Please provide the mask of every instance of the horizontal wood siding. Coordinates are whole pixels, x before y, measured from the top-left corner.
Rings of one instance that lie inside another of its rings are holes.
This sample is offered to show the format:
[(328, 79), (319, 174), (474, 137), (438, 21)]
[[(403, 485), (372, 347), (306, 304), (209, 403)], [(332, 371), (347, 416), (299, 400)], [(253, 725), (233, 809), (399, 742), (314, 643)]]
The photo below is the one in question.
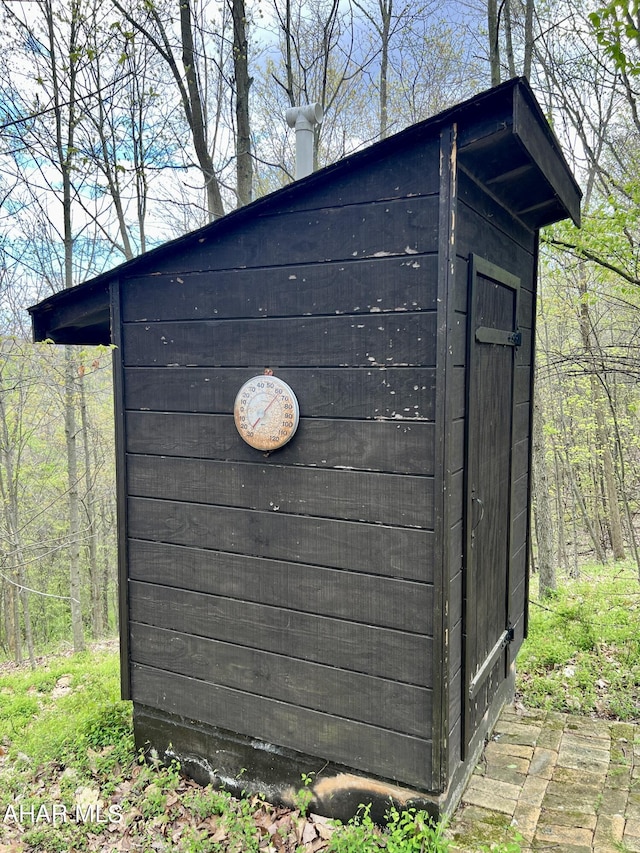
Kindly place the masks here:
[(405, 199), (439, 191), (439, 141), (435, 133), (428, 138), (423, 134), (420, 138), (409, 143), (402, 141), (405, 147), (401, 148), (397, 137), (390, 139), (376, 150), (376, 157), (370, 157), (364, 165), (355, 166), (351, 157), (341, 162), (347, 165), (347, 170), (340, 169), (340, 163), (336, 164), (337, 177), (329, 172), (328, 177), (310, 187), (306, 186), (303, 194), (297, 193), (283, 203), (282, 208), (286, 210), (314, 209), (337, 204), (346, 205), (368, 203), (372, 199)]
[(351, 763), (361, 769), (405, 784), (423, 788), (428, 778), (425, 771), (430, 772), (430, 745), (421, 739), (264, 697), (233, 690), (219, 685), (163, 670), (134, 664), (132, 668), (133, 693), (140, 704), (161, 709), (188, 719), (194, 719), (269, 742), (275, 740), (274, 733), (288, 748), (342, 763), (346, 755), (351, 756)]
[[(432, 715), (435, 390), (437, 315), (437, 196), (424, 196), (262, 217), (246, 221), (240, 230), (218, 228), (215, 246), (204, 242), (199, 250), (125, 283), (123, 290), (124, 389), (127, 431), (127, 514), (133, 699), (141, 704), (422, 788), (431, 783), (431, 719)], [(269, 368), (291, 385), (299, 398), (301, 421), (292, 442), (268, 455), (250, 448), (237, 434), (232, 415), (236, 393), (245, 380)]]
[[(373, 420), (397, 418), (434, 421), (435, 371), (434, 367), (388, 368), (384, 367), (358, 368), (288, 368), (277, 371), (294, 388), (305, 418), (315, 418), (334, 413), (341, 419)], [(163, 412), (223, 413), (229, 411), (229, 399), (233, 400), (238, 389), (247, 376), (245, 368), (171, 368), (142, 367), (126, 369), (126, 405), (128, 409), (141, 411), (153, 408)], [(464, 390), (464, 374), (455, 379)]]
[(426, 530), (393, 527), (322, 518), (267, 512), (248, 511), (210, 504), (206, 505), (136, 497), (128, 499), (129, 536), (134, 538), (271, 558), (424, 581), (431, 575), (432, 532)]
[(436, 312), (385, 314), (363, 316), (309, 317), (262, 320), (227, 320), (183, 321), (131, 324), (125, 325), (123, 345), (128, 366), (250, 366), (257, 365), (274, 368), (293, 366), (361, 367), (382, 366), (435, 365)]
[[(432, 611), (424, 605), (425, 589), (421, 583), (342, 570), (247, 555), (212, 551), (157, 542), (131, 540), (129, 545), (130, 579), (274, 606), (287, 606), (290, 610), (331, 617), (430, 636), (432, 629)], [(428, 683), (431, 658), (424, 662), (425, 679)], [(368, 595), (362, 596), (362, 583), (366, 583)]]
[[(435, 424), (402, 419), (360, 421), (335, 418), (307, 418), (302, 416), (294, 441), (282, 448), (273, 459), (282, 464), (366, 470), (429, 476), (433, 475)], [(149, 411), (127, 413), (128, 452), (135, 453), (251, 462), (256, 460), (256, 451), (244, 443), (236, 431), (231, 412), (225, 415), (191, 414), (187, 415)], [(283, 371), (277, 374), (286, 381), (288, 375)], [(243, 380), (250, 378), (251, 373), (244, 372)]]
[[(436, 309), (434, 290), (422, 286), (425, 277), (436, 275), (437, 255), (401, 254), (402, 256), (361, 260), (352, 259), (307, 265), (289, 265), (254, 269), (250, 275), (243, 269), (167, 273), (130, 279), (123, 297), (123, 310), (127, 322), (241, 318), (296, 317), (312, 313), (316, 315), (362, 314)], [(373, 291), (369, 283), (373, 274), (381, 285)]]
[[(173, 630), (178, 630), (223, 641), (270, 651), (311, 662), (324, 663), (350, 671), (382, 677), (423, 687), (425, 673), (430, 669), (431, 643), (430, 638), (417, 634), (293, 611), (285, 602), (277, 607), (149, 584), (131, 581), (131, 620)], [(306, 703), (306, 686), (299, 699)], [(310, 677), (314, 667), (308, 666)]]
[[(271, 512), (319, 517), (327, 516), (354, 521), (363, 520), (380, 524), (425, 528), (433, 527), (433, 478), (360, 471), (344, 471), (249, 463), (237, 463), (172, 457), (132, 456), (128, 462), (128, 495), (194, 503), (208, 504), (213, 496), (224, 506)], [(409, 490), (412, 496), (412, 504), (404, 500)]]
[(287, 213), (279, 210), (262, 213), (251, 218), (233, 217), (226, 223), (223, 219), (215, 231), (202, 234), (196, 251), (190, 241), (176, 245), (170, 256), (163, 257), (158, 268), (149, 272), (174, 272), (183, 273), (209, 270), (260, 269), (267, 266), (291, 266), (344, 261), (383, 259), (394, 256), (413, 261), (420, 255), (432, 253), (437, 240), (438, 220), (438, 195), (365, 203), (348, 207), (337, 206)]
[[(425, 716), (430, 713), (431, 692), (421, 687), (319, 664), (280, 654), (134, 622), (131, 629), (132, 640), (137, 649), (137, 658), (140, 664), (155, 667), (161, 660), (166, 670), (201, 680), (211, 680), (224, 687), (297, 705), (300, 700), (298, 684), (306, 679), (305, 703), (307, 708), (331, 714), (346, 715), (348, 719), (386, 728), (388, 721), (388, 709), (397, 704), (396, 723), (400, 732), (420, 736), (423, 730)], [(377, 697), (377, 702), (370, 702), (373, 692)]]

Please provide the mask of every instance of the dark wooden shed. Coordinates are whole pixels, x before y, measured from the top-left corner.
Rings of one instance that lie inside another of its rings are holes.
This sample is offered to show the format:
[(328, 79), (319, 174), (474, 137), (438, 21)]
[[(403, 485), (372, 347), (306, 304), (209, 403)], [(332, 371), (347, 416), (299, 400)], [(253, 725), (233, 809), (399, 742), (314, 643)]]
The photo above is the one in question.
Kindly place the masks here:
[[(538, 230), (567, 216), (579, 221), (580, 192), (526, 81), (515, 79), (483, 94), (30, 309), (36, 339), (75, 344), (114, 343), (123, 696), (133, 699), (137, 741), (167, 759), (177, 757), (192, 776), (238, 791), (261, 791), (274, 800), (290, 801), (304, 774), (312, 774), (315, 811), (349, 817), (363, 801), (421, 806), (440, 813), (453, 807), (504, 702), (513, 695), (515, 655), (526, 633), (531, 414)], [(239, 388), (267, 371), (292, 388), (299, 405), (299, 425), (290, 441), (271, 453), (256, 449), (241, 438), (232, 416)]]

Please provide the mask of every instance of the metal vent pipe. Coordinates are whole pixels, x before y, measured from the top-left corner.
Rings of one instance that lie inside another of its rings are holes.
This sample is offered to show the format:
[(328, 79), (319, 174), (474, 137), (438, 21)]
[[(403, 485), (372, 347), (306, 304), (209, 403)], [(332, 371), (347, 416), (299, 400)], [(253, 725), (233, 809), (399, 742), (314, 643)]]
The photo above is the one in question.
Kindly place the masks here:
[(313, 172), (314, 148), (314, 125), (322, 123), (323, 117), (323, 110), (319, 103), (294, 107), (287, 109), (286, 118), (288, 125), (296, 130), (296, 180), (302, 179)]

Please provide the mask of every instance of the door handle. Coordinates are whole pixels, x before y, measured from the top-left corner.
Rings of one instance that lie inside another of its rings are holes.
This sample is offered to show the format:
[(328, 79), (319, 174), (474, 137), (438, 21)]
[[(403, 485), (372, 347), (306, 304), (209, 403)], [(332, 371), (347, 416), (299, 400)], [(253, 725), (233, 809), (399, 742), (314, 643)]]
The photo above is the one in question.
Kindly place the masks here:
[(480, 498), (472, 497), (472, 503), (478, 504), (479, 510), (479, 516), (472, 526), (472, 532), (476, 530), (476, 529), (484, 518), (485, 508), (483, 503)]

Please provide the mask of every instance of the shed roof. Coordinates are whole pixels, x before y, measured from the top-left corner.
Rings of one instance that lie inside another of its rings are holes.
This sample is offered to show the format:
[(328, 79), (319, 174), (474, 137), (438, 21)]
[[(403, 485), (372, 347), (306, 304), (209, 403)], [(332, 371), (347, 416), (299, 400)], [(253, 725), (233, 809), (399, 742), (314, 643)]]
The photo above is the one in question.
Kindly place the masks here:
[(32, 317), (34, 341), (50, 340), (60, 344), (109, 344), (111, 340), (110, 284), (121, 276), (139, 273), (178, 250), (197, 249), (202, 242), (218, 235), (220, 229), (239, 228), (250, 218), (274, 211), (302, 197), (319, 184), (326, 186), (347, 171), (398, 153), (440, 133), (444, 127), (456, 124), (458, 145), (458, 165), (480, 183), (516, 218), (533, 230), (568, 217), (579, 225), (581, 192), (563, 156), (558, 142), (544, 117), (527, 81), (522, 78), (514, 78), (312, 174), (192, 232), (164, 244), (84, 283), (53, 295), (28, 309)]

